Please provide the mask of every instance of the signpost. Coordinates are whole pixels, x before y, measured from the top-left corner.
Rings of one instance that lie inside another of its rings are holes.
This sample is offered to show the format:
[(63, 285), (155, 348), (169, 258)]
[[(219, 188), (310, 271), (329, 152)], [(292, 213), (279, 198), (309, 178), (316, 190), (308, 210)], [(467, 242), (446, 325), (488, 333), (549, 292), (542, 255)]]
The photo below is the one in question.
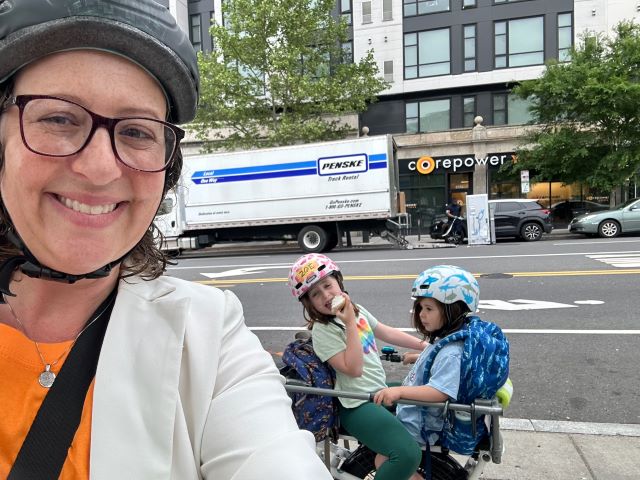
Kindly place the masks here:
[(529, 175), (529, 171), (527, 170), (521, 170), (520, 174), (521, 178), (521, 192), (524, 193), (529, 193), (530, 191)]

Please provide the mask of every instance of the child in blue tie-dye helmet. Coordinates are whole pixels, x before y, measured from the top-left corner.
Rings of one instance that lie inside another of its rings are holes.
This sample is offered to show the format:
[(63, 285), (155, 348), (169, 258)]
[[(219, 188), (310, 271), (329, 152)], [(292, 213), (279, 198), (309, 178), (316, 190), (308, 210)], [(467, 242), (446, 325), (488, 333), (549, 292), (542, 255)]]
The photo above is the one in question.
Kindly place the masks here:
[[(436, 340), (444, 337), (458, 330), (464, 325), (468, 315), (476, 312), (479, 301), (479, 284), (468, 271), (455, 266), (443, 265), (430, 268), (421, 273), (413, 283), (412, 294), (414, 299), (412, 318), (413, 326), (429, 342), (429, 346), (420, 353), (414, 365), (401, 386), (382, 389), (375, 394), (374, 401), (378, 404), (391, 405), (402, 399), (430, 402), (443, 402), (447, 400), (456, 401), (459, 387), (463, 342), (453, 342), (446, 345), (438, 352), (431, 369), (431, 374), (427, 385), (422, 384), (425, 362)], [(438, 438), (437, 432), (442, 430), (444, 419), (443, 409), (428, 408), (424, 418), (421, 407), (399, 404), (396, 411), (397, 416), (418, 443), (425, 445), (423, 434), (423, 424), (430, 433), (429, 441), (432, 445)]]
[[(386, 387), (386, 376), (380, 360), (376, 339), (401, 347), (417, 350), (421, 350), (426, 347), (426, 342), (380, 322), (363, 307), (352, 302), (344, 288), (342, 275), (337, 264), (322, 254), (309, 254), (301, 257), (292, 266), (289, 276), (289, 286), (293, 295), (303, 304), (304, 316), (311, 331), (314, 351), (321, 360), (328, 362), (336, 372), (335, 389), (353, 392), (369, 393)], [(399, 421), (386, 409), (379, 405), (361, 400), (339, 398), (339, 413), (341, 425), (351, 434), (378, 454), (384, 455), (386, 461), (379, 462), (375, 480), (407, 480), (413, 476), (420, 462), (421, 454), (418, 445)], [(344, 303), (341, 307), (332, 306), (334, 297), (344, 296)]]

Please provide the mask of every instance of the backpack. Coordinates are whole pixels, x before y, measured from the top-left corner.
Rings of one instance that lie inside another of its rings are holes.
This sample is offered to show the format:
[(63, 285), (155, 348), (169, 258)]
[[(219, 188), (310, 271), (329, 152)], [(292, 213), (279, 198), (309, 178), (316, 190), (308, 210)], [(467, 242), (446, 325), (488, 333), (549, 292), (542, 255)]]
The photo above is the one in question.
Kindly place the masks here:
[[(440, 340), (435, 344), (426, 360), (423, 379), (423, 384), (427, 385), (430, 375), (430, 370), (440, 349), (451, 342), (464, 341), (461, 361), (460, 380), (457, 403), (470, 405), (477, 398), (491, 399), (507, 380), (509, 372), (509, 344), (501, 329), (494, 323), (486, 322), (472, 315), (461, 329)], [(447, 411), (445, 415), (444, 424), (440, 439), (443, 447), (464, 455), (472, 454), (477, 444), (489, 433), (482, 414), (476, 418), (474, 427), (471, 413)]]
[[(313, 395), (302, 393), (290, 393), (293, 413), (299, 428), (313, 432), (317, 443), (329, 436), (337, 440), (338, 432), (338, 407), (336, 397)], [(321, 361), (314, 352), (311, 338), (298, 339), (288, 344), (283, 353), (282, 359), (286, 366), (281, 372), (285, 377), (301, 380), (311, 386), (319, 388), (333, 389), (335, 384), (335, 372), (329, 365)]]

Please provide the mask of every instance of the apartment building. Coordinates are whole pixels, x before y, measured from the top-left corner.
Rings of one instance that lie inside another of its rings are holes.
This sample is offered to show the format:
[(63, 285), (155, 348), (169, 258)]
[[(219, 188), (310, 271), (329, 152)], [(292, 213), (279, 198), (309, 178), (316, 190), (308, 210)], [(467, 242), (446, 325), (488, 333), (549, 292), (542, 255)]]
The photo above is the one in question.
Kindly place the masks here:
[[(529, 121), (527, 102), (510, 95), (511, 88), (519, 82), (537, 77), (544, 71), (544, 61), (555, 58), (566, 61), (570, 49), (586, 31), (608, 33), (622, 19), (640, 20), (640, 0), (337, 0), (336, 12), (348, 21), (353, 56), (358, 59), (371, 49), (389, 86), (359, 120), (360, 127), (368, 127), (370, 135), (391, 133), (398, 144), (401, 185), (414, 218), (426, 222), (448, 202), (473, 193), (488, 193), (491, 198), (529, 196), (549, 206), (562, 200), (578, 198), (605, 201), (600, 192), (592, 192), (581, 185), (563, 185), (558, 182), (532, 184), (529, 192), (522, 192), (520, 179), (498, 172), (502, 163), (511, 162)], [(222, 20), (220, 0), (169, 0), (164, 2), (190, 36), (196, 49), (210, 50), (212, 45), (208, 30), (210, 22)]]

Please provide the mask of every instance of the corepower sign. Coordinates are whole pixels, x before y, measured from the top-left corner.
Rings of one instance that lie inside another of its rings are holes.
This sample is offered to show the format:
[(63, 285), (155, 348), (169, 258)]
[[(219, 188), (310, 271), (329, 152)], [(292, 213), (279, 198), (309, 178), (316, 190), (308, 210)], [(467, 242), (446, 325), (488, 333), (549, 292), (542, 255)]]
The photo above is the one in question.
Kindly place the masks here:
[(406, 165), (409, 171), (416, 171), (421, 174), (427, 175), (436, 172), (436, 173), (445, 171), (454, 173), (461, 169), (467, 170), (474, 169), (476, 165), (484, 165), (498, 167), (510, 162), (514, 162), (516, 155), (512, 152), (507, 153), (500, 153), (490, 154), (482, 158), (478, 158), (472, 155), (464, 156), (453, 156), (437, 157), (423, 156), (417, 159), (406, 162)]

